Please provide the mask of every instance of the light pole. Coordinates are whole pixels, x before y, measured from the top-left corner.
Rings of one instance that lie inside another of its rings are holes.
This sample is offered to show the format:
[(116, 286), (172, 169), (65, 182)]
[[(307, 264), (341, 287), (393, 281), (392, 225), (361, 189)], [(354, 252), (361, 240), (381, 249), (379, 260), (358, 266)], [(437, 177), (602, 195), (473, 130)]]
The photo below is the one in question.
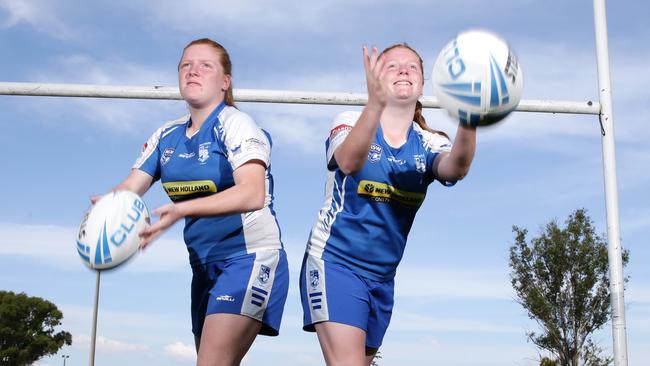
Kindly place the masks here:
[(66, 359), (67, 359), (71, 356), (67, 355), (62, 355), (63, 361), (63, 366), (67, 365), (66, 364)]

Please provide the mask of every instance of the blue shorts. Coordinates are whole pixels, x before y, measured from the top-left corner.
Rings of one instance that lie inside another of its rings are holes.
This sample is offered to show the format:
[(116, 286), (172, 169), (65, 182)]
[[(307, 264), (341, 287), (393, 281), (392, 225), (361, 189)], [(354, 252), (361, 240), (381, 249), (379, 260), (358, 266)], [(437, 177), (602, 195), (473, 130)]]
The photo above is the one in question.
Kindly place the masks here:
[(360, 328), (366, 332), (366, 347), (376, 349), (380, 347), (390, 321), (394, 300), (394, 280), (381, 282), (367, 279), (358, 275), (346, 267), (338, 264), (326, 262), (316, 257), (306, 254), (303, 261), (300, 279), (300, 285), (301, 297), (304, 315), (304, 323), (303, 330), (315, 332), (314, 324), (321, 322), (328, 321), (350, 325)]
[(287, 297), (289, 278), (288, 267), (285, 250), (267, 250), (192, 267), (193, 275), (191, 290), (191, 301), (192, 331), (196, 337), (200, 337), (205, 319), (208, 314), (225, 313), (244, 315), (262, 322), (262, 327), (259, 334), (274, 336), (278, 335), (285, 302)]

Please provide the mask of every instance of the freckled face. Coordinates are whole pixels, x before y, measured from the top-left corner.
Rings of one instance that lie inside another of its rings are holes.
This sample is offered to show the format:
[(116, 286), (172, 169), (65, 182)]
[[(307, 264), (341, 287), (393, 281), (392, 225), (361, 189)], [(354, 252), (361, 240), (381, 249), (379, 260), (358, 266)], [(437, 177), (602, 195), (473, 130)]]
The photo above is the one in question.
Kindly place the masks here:
[(210, 45), (202, 44), (197, 44), (189, 47), (185, 50), (179, 64), (178, 72), (179, 88), (182, 96), (189, 105), (195, 108), (202, 108), (217, 104), (223, 101), (226, 91), (230, 84), (231, 76), (225, 74), (220, 62), (220, 53)]
[(385, 59), (384, 67), (386, 70), (383, 80), (387, 86), (390, 93), (395, 99), (403, 101), (412, 101), (417, 100), (422, 93), (423, 85), (423, 73), (421, 63), (417, 54), (405, 47), (397, 47), (388, 51), (381, 56)]

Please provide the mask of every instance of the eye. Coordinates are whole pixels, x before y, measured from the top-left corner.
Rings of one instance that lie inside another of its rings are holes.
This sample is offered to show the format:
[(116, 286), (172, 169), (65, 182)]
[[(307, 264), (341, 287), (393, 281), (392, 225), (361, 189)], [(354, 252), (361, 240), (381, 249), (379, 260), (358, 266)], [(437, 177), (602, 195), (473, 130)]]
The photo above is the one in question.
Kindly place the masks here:
[(183, 62), (179, 65), (179, 69), (185, 69), (189, 67), (190, 65), (190, 63), (188, 62)]

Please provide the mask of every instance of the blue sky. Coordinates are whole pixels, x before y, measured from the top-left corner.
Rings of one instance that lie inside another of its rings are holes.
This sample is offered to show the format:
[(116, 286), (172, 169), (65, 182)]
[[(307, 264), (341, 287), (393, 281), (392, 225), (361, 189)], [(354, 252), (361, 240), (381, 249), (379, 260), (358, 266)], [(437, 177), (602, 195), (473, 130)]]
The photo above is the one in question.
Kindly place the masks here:
[[(422, 53), (428, 80), (436, 54), (455, 33), (471, 27), (489, 28), (509, 40), (518, 55), (525, 75), (524, 99), (598, 100), (592, 2), (588, 1), (475, 0), (394, 2), (381, 0), (341, 1), (134, 1), (0, 0), (0, 81), (176, 86), (176, 67), (182, 47), (193, 38), (210, 37), (224, 44), (232, 54), (235, 88), (345, 92), (366, 92), (360, 49), (364, 43), (384, 47), (404, 40)], [(605, 233), (605, 206), (600, 129), (595, 116), (515, 113), (496, 127), (479, 130), (477, 154), (470, 175), (452, 189), (433, 184), (414, 224), (396, 282), (396, 304), (392, 322), (382, 348), (382, 365), (536, 365), (539, 354), (524, 334), (537, 328), (516, 302), (509, 282), (508, 249), (513, 242), (512, 225), (528, 228), (534, 236), (550, 218), (563, 222), (574, 209), (585, 207), (601, 232)], [(38, 363), (59, 366), (62, 354), (70, 355), (66, 365), (88, 364), (95, 276), (79, 261), (74, 244), (75, 231), (92, 195), (104, 192), (125, 177), (148, 136), (163, 122), (186, 113), (183, 101), (161, 101), (0, 96), (2, 203), (0, 214), (0, 288), (46, 298), (64, 311), (63, 328), (73, 334), (74, 344)], [(650, 357), (650, 249), (649, 136), (647, 125), (650, 113), (646, 87), (650, 83), (646, 1), (609, 2), (608, 12), (622, 242), (632, 255), (625, 273), (631, 277), (625, 296), (629, 366), (642, 366)], [(324, 142), (332, 116), (351, 107), (242, 103), (238, 106), (271, 132), (275, 141), (271, 166), (276, 180), (276, 206), (291, 269), (292, 282), (279, 338), (259, 337), (242, 364), (291, 365), (324, 365), (315, 334), (302, 332), (297, 276), (306, 238), (322, 201), (325, 176)], [(102, 274), (96, 365), (192, 365), (194, 357), (189, 318), (189, 267), (179, 224), (123, 268)], [(456, 125), (439, 110), (426, 110), (429, 125), (454, 135)], [(168, 201), (158, 184), (144, 197), (151, 209)], [(596, 341), (611, 353), (611, 324), (596, 334)], [(425, 95), (433, 95), (427, 79)]]

